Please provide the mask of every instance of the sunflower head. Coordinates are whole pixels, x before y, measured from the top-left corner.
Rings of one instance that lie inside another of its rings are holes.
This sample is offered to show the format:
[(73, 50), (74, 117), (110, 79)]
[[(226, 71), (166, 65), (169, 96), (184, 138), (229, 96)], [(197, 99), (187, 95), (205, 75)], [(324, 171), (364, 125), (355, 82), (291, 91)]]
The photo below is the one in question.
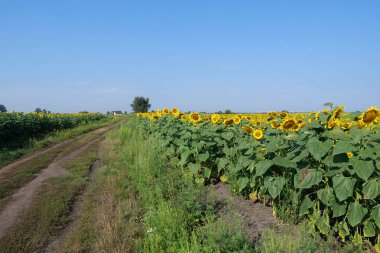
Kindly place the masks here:
[(259, 140), (263, 138), (263, 131), (260, 129), (256, 130), (254, 130), (252, 134), (252, 135), (255, 139)]
[(162, 114), (168, 115), (166, 114), (170, 114), (170, 109), (167, 108), (163, 108), (162, 112), (164, 113)]
[(322, 112), (323, 114), (328, 115), (330, 112), (330, 110), (328, 109), (323, 109)]
[(225, 175), (224, 175), (220, 176), (221, 183), (222, 182), (224, 183), (228, 181), (228, 177)]
[(352, 123), (348, 122), (346, 122), (342, 124), (341, 127), (345, 130), (347, 130), (351, 127)]
[(181, 116), (181, 120), (186, 120), (187, 119), (187, 115), (186, 114), (182, 114)]
[(290, 118), (287, 118), (283, 119), (280, 126), (281, 130), (288, 131), (297, 131), (299, 128), (298, 121), (296, 119)]
[(278, 120), (272, 120), (270, 123), (271, 127), (277, 129), (279, 126), (280, 128), (280, 126), (277, 121)]
[(236, 115), (233, 119), (234, 123), (236, 124), (240, 124), (241, 120), (241, 117), (238, 115)]
[(178, 108), (173, 108), (171, 112), (173, 113), (171, 114), (175, 117), (178, 117), (180, 113)]
[(380, 110), (375, 107), (369, 107), (371, 108), (367, 108), (363, 114), (359, 117), (361, 122), (366, 126), (373, 124), (375, 122), (377, 122), (377, 119), (380, 115)]
[(352, 152), (348, 152), (347, 155), (348, 158), (352, 158), (353, 157), (353, 153)]
[(161, 109), (158, 109), (156, 113), (160, 118), (162, 116), (162, 112)]
[(191, 121), (195, 124), (196, 124), (201, 121), (201, 117), (199, 113), (198, 112), (194, 112), (190, 114), (189, 117)]
[(223, 122), (224, 125), (226, 126), (230, 126), (234, 123), (234, 119), (230, 119), (232, 118), (228, 119), (225, 119)]
[(211, 117), (211, 121), (213, 124), (217, 124), (219, 121), (220, 116), (217, 114), (213, 114)]
[(282, 118), (286, 118), (288, 115), (288, 113), (286, 112), (282, 112), (278, 115)]
[(341, 124), (342, 123), (338, 120), (331, 120), (333, 121), (329, 121), (327, 127), (328, 125), (328, 129), (332, 129), (337, 126), (340, 126)]
[(251, 134), (253, 132), (253, 128), (247, 125), (246, 125), (242, 127), (244, 131), (245, 132)]

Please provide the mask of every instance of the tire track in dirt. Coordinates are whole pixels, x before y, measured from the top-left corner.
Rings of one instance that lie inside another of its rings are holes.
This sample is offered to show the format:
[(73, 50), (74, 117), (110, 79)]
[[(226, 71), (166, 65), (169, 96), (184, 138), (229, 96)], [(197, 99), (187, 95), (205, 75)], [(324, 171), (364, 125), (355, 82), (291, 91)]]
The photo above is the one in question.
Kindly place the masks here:
[[(40, 252), (46, 253), (50, 253), (57, 252), (62, 243), (66, 237), (72, 230), (75, 226), (76, 222), (80, 216), (84, 202), (84, 196), (86, 192), (88, 184), (76, 197), (72, 205), (71, 206), (71, 210), (70, 214), (68, 218), (68, 222), (64, 228), (52, 239), (48, 242)], [(89, 176), (90, 181), (92, 181), (95, 173), (99, 167), (101, 167), (102, 163), (100, 160), (96, 160), (92, 165), (90, 169)]]
[(0, 214), (0, 238), (4, 235), (9, 228), (18, 221), (18, 218), (22, 212), (32, 204), (34, 197), (38, 190), (46, 179), (53, 177), (60, 176), (65, 176), (69, 174), (69, 173), (62, 165), (67, 163), (71, 161), (82, 153), (86, 151), (90, 146), (96, 142), (99, 138), (84, 145), (78, 149), (70, 153), (66, 156), (59, 155), (47, 168), (42, 170), (38, 176), (30, 182), (18, 190), (18, 192), (13, 195), (11, 199), (4, 208)]

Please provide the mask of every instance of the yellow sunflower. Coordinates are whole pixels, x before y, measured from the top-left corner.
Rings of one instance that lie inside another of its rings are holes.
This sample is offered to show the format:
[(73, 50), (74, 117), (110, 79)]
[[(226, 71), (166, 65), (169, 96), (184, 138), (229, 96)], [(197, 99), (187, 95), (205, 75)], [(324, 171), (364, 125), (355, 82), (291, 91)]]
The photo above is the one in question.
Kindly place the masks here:
[(234, 122), (234, 120), (232, 119), (225, 119), (223, 122), (224, 125), (227, 126), (231, 126)]
[(186, 120), (187, 119), (187, 115), (186, 114), (182, 114), (181, 116), (181, 120)]
[(239, 124), (241, 121), (241, 117), (239, 117), (238, 115), (234, 117), (233, 120), (235, 124)]
[(162, 114), (170, 114), (170, 109), (166, 108), (163, 108), (162, 112), (164, 113)]
[(251, 134), (253, 132), (253, 128), (247, 125), (246, 125), (241, 128), (245, 131), (244, 132)]
[(333, 121), (329, 121), (328, 124), (328, 129), (332, 129), (337, 126), (340, 126), (341, 124), (342, 123), (338, 120), (331, 120)]
[(353, 157), (353, 153), (352, 152), (348, 152), (347, 155), (348, 158), (352, 158)]
[(257, 138), (255, 139), (259, 140), (263, 138), (263, 131), (260, 129), (256, 130), (254, 130), (252, 134), (254, 138)]
[(297, 122), (298, 121), (292, 118), (286, 118), (282, 120), (280, 127), (281, 130), (288, 131), (294, 131), (298, 130), (299, 126)]
[(371, 108), (367, 108), (363, 114), (359, 117), (360, 121), (362, 122), (364, 126), (367, 126), (377, 122), (377, 119), (380, 115), (380, 111), (378, 108), (374, 107), (369, 107)]
[(276, 129), (280, 126), (277, 122), (277, 120), (272, 120), (270, 123), (271, 127)]
[(211, 121), (213, 124), (217, 124), (219, 121), (220, 116), (217, 114), (213, 114), (211, 117)]
[(228, 177), (224, 175), (222, 175), (221, 177), (220, 175), (220, 180), (224, 183), (228, 181)]
[(173, 108), (172, 110), (172, 114), (174, 117), (178, 117), (180, 114), (179, 109), (177, 108)]
[(201, 121), (201, 117), (199, 113), (198, 112), (194, 112), (192, 113), (191, 113), (189, 117), (191, 121), (195, 124)]

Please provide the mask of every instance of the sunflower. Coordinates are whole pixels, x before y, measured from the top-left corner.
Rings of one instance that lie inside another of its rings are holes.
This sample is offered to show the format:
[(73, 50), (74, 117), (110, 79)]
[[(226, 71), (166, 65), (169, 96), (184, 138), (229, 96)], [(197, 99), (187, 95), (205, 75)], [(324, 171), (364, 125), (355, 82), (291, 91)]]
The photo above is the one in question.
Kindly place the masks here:
[(292, 118), (286, 118), (282, 120), (280, 127), (281, 130), (288, 131), (297, 131), (299, 128), (299, 124), (298, 126), (297, 120), (296, 120)]
[(259, 140), (263, 138), (263, 131), (260, 129), (256, 130), (254, 130), (252, 134), (254, 138), (257, 138), (255, 139)]
[(349, 129), (351, 127), (352, 123), (348, 122), (346, 122), (342, 124), (342, 128), (345, 130)]
[(375, 122), (377, 122), (377, 117), (379, 117), (380, 115), (380, 110), (375, 107), (371, 107), (367, 109), (366, 109), (364, 113), (359, 117), (360, 121), (366, 126), (370, 125)]
[(228, 177), (224, 175), (220, 176), (221, 183), (222, 182), (224, 183), (228, 181)]
[(191, 121), (195, 124), (201, 121), (201, 117), (199, 113), (198, 112), (194, 112), (190, 114), (189, 117)]
[(226, 126), (230, 126), (234, 123), (234, 119), (225, 119), (223, 122), (224, 125)]
[(353, 153), (352, 152), (348, 152), (347, 155), (348, 158), (352, 158), (353, 157)]
[(172, 114), (175, 118), (179, 116), (180, 113), (178, 108), (173, 108), (172, 110)]
[(246, 120), (251, 121), (252, 119), (252, 117), (248, 115), (249, 116), (245, 116), (245, 118)]
[(270, 123), (271, 127), (276, 129), (280, 126), (277, 121), (278, 120), (272, 120)]
[(329, 121), (328, 124), (328, 129), (332, 129), (337, 126), (340, 126), (341, 124), (342, 123), (338, 120), (332, 120), (334, 121)]
[(187, 115), (186, 114), (182, 114), (181, 116), (181, 120), (186, 120), (187, 119)]
[(278, 115), (282, 118), (286, 118), (288, 115), (288, 113), (286, 112), (282, 112)]
[(211, 117), (211, 121), (213, 124), (217, 124), (219, 121), (220, 116), (217, 114), (213, 114)]
[(241, 128), (245, 131), (244, 132), (251, 134), (253, 132), (253, 128), (247, 125), (246, 125)]
[(241, 117), (238, 116), (240, 115), (236, 115), (233, 119), (233, 120), (235, 124), (239, 124), (241, 121)]
[(322, 112), (326, 115), (328, 115), (330, 111), (328, 110), (330, 109), (323, 109)]
[(253, 192), (249, 194), (249, 198), (254, 201), (257, 201), (259, 199), (258, 196), (257, 192)]
[(163, 116), (162, 115), (162, 113), (161, 109), (158, 109), (157, 112), (156, 112), (159, 117)]
[(344, 106), (340, 106), (336, 108), (332, 113), (331, 118), (335, 119), (336, 118), (337, 118), (342, 114), (344, 110)]
[(166, 114), (170, 114), (170, 110), (167, 108), (163, 108), (163, 111), (162, 109), (163, 114), (168, 115)]

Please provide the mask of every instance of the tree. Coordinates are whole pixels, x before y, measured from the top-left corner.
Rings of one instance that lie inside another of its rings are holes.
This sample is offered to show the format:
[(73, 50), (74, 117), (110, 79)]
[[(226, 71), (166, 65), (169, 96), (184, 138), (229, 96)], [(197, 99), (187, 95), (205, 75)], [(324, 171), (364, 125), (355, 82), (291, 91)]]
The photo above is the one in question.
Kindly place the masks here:
[(43, 112), (42, 111), (42, 109), (40, 108), (36, 108), (34, 112), (39, 113)]
[(225, 109), (225, 114), (231, 114), (233, 112), (231, 110), (227, 109), (226, 111)]
[(132, 110), (136, 113), (144, 112), (148, 112), (148, 111), (151, 106), (151, 104), (149, 104), (149, 98), (139, 97), (135, 97), (132, 104), (131, 103)]
[(1, 104), (0, 105), (0, 112), (7, 112), (7, 110), (5, 106)]

